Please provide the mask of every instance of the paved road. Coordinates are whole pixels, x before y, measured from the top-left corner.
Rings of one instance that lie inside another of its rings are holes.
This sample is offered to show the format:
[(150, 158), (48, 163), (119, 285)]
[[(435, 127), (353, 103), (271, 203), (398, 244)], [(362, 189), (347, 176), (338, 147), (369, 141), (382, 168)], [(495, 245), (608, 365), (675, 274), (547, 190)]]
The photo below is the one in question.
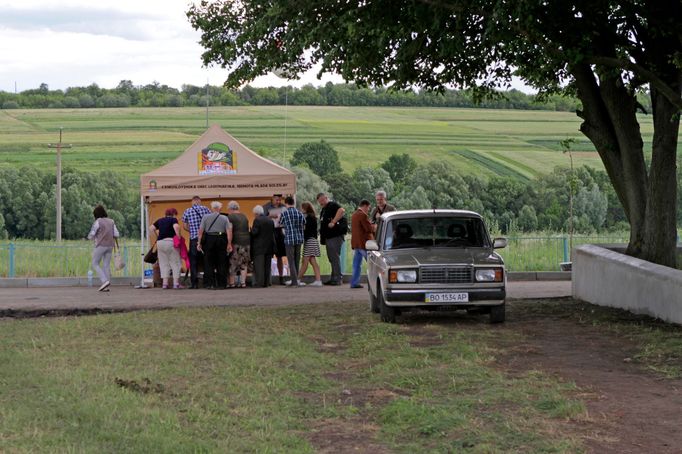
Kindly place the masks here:
[[(70, 287), (0, 289), (0, 316), (34, 316), (43, 313), (54, 313), (58, 314), (159, 309), (184, 307), (235, 306), (275, 306), (297, 304), (312, 304), (326, 302), (363, 301), (367, 299), (366, 290), (360, 289), (351, 289), (345, 285), (341, 287), (303, 288), (291, 288), (280, 286), (275, 286), (265, 289), (233, 289), (217, 291), (201, 290), (181, 290), (135, 289), (129, 286), (113, 286), (108, 293), (97, 292), (95, 288)], [(571, 281), (521, 281), (508, 283), (508, 299), (552, 298), (570, 296), (571, 292)]]

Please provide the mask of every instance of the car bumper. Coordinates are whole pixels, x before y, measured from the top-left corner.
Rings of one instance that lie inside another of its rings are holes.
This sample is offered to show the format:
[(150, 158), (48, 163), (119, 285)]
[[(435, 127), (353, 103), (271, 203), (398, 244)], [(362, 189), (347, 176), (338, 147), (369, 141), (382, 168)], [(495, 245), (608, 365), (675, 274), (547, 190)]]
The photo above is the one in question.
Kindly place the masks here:
[[(493, 306), (505, 303), (506, 293), (505, 288), (488, 288), (482, 289), (460, 288), (430, 288), (428, 289), (389, 289), (384, 292), (384, 300), (386, 305), (395, 307), (420, 306)], [(464, 302), (442, 302), (434, 303), (425, 301), (427, 293), (464, 293), (468, 293), (468, 301)]]

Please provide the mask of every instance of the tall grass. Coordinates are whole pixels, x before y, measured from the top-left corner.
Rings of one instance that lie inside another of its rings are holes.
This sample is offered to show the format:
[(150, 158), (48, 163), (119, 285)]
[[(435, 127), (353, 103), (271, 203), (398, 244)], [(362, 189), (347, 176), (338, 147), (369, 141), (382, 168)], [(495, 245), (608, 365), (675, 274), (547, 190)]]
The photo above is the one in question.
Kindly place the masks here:
[[(14, 248), (14, 277), (84, 277), (90, 269), (92, 246), (90, 242), (82, 241), (65, 241), (61, 244), (45, 241), (18, 240), (11, 242), (0, 242), (0, 277), (9, 277), (10, 255), (10, 243)], [(568, 235), (543, 233), (528, 235), (517, 235), (509, 237), (507, 248), (496, 251), (504, 258), (508, 271), (559, 271), (561, 262), (570, 261), (570, 250), (565, 250), (569, 244)], [(142, 270), (141, 253), (146, 251), (146, 247), (141, 251), (139, 242), (129, 240), (121, 242), (121, 250), (127, 267), (122, 270), (114, 272), (114, 276), (140, 276)], [(588, 243), (622, 243), (627, 241), (628, 237), (627, 233), (622, 232), (605, 235), (573, 236), (573, 247)], [(344, 245), (345, 259), (341, 258), (345, 273), (351, 273), (353, 252), (350, 248), (350, 241), (346, 241)], [(318, 260), (322, 274), (329, 274), (331, 269), (323, 246), (322, 255)], [(312, 277), (312, 270), (309, 266), (307, 275)]]
[[(507, 271), (560, 271), (560, 263), (571, 261), (571, 242), (569, 236), (565, 234), (548, 234), (542, 235), (533, 234), (526, 236), (508, 236), (508, 247), (496, 251), (504, 258)], [(596, 235), (581, 235), (573, 236), (572, 248), (585, 244), (628, 243), (629, 234), (622, 232), (608, 234)]]
[[(12, 245), (14, 249), (14, 277), (85, 277), (91, 268), (92, 243), (85, 241), (64, 241), (60, 244), (53, 241), (20, 240), (9, 242), (0, 242), (0, 276), (8, 277), (10, 273), (10, 252)], [(119, 277), (126, 276), (137, 276), (141, 275), (140, 247), (139, 242), (125, 241), (120, 243), (122, 256), (125, 260), (126, 267), (120, 271), (113, 271), (113, 262), (112, 267), (113, 276)]]

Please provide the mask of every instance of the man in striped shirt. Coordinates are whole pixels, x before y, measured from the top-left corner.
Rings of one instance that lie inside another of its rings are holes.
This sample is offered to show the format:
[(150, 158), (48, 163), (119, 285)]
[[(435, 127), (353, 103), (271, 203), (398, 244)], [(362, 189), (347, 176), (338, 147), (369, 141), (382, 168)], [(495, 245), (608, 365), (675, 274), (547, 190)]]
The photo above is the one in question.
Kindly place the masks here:
[(284, 240), (289, 270), (290, 278), (285, 284), (293, 287), (306, 285), (302, 282), (299, 283), (297, 278), (301, 253), (301, 247), (304, 241), (305, 216), (295, 208), (295, 202), (292, 196), (285, 197), (285, 209), (280, 216), (280, 224), (284, 229)]
[(189, 257), (190, 263), (191, 289), (198, 289), (198, 276), (197, 265), (199, 258), (199, 253), (197, 249), (198, 235), (201, 220), (205, 215), (210, 214), (210, 210), (201, 204), (201, 200), (199, 196), (192, 197), (192, 203), (191, 207), (185, 210), (182, 217), (184, 231), (185, 230), (189, 232), (190, 240)]

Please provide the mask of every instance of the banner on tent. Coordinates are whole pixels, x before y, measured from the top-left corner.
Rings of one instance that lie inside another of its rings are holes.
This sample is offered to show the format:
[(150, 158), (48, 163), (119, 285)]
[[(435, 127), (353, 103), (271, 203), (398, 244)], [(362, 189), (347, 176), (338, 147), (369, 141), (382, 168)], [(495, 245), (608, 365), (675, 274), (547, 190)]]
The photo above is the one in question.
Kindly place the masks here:
[(198, 169), (199, 175), (232, 175), (237, 173), (237, 163), (236, 155), (228, 145), (216, 142), (209, 145), (198, 152)]

